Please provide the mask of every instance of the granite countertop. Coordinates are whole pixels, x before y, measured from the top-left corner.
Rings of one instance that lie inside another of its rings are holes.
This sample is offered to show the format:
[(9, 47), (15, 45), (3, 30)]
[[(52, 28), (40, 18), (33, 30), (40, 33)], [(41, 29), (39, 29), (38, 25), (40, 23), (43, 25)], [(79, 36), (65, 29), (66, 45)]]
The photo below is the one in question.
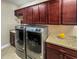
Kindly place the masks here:
[(46, 41), (47, 42), (53, 44), (54, 44), (65, 47), (72, 49), (77, 50), (77, 40), (76, 36), (73, 36), (65, 35), (65, 38), (63, 39), (57, 37), (58, 34), (54, 33), (51, 34), (50, 33)]

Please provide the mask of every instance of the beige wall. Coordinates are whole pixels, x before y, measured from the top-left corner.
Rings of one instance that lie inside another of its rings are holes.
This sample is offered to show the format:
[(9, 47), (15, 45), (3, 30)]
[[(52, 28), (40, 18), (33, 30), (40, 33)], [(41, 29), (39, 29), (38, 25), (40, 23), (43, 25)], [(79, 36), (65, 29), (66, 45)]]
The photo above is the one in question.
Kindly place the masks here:
[(10, 2), (1, 1), (1, 47), (7, 44), (9, 44), (10, 37), (9, 34), (9, 30), (14, 29), (17, 24), (19, 24), (15, 21), (14, 10), (18, 7), (14, 5), (9, 3)]

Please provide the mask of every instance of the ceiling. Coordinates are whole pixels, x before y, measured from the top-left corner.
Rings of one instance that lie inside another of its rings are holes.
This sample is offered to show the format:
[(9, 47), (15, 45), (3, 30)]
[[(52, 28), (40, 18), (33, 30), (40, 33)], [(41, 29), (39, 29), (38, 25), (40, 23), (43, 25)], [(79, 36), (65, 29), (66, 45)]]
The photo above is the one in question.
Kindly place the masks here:
[(31, 2), (36, 0), (3, 0), (9, 2), (10, 2), (19, 6), (24, 5), (26, 3)]

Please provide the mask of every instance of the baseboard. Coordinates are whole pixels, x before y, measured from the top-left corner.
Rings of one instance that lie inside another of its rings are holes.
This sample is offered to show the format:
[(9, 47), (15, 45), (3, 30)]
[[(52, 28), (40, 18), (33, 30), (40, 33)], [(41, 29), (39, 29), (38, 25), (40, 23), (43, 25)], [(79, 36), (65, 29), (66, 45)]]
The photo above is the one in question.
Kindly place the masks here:
[(10, 46), (10, 44), (6, 44), (2, 46), (1, 49), (1, 50), (5, 48)]

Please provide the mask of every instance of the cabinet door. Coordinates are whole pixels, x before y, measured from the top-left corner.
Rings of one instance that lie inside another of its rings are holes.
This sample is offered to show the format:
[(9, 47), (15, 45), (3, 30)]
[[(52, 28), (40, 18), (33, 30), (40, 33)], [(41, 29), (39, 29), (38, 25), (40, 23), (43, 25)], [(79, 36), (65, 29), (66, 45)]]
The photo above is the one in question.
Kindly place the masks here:
[(16, 10), (15, 11), (15, 16), (19, 17), (17, 16), (23, 16), (24, 8)]
[(32, 15), (33, 12), (32, 7), (28, 7), (27, 10), (27, 16), (26, 20), (28, 24), (32, 24), (33, 18), (33, 13)]
[(77, 59), (77, 58), (69, 55), (65, 55), (64, 58), (65, 59)]
[(10, 44), (15, 47), (15, 33), (10, 32)]
[(33, 24), (39, 24), (40, 20), (39, 22), (39, 14), (38, 5), (36, 5), (32, 7), (33, 9)]
[(27, 7), (29, 8), (25, 8), (24, 12), (23, 19), (22, 23), (25, 24), (32, 24), (32, 19), (33, 19), (32, 15), (33, 17), (32, 12), (32, 7)]
[(15, 10), (15, 16), (19, 16), (21, 14), (21, 10)]
[(63, 0), (63, 15), (62, 13), (63, 17), (63, 22), (61, 23), (66, 24), (76, 24), (77, 22), (77, 11), (76, 4), (76, 0)]
[(24, 20), (25, 16), (24, 18), (25, 14), (25, 8), (21, 8), (23, 9), (19, 9), (15, 11), (16, 16), (15, 14), (16, 17), (17, 15), (17, 19), (18, 18), (22, 21), (20, 22), (24, 24), (25, 22), (25, 18)]
[(47, 56), (46, 54), (47, 58), (48, 59), (63, 59), (63, 54), (58, 51), (51, 48), (47, 47)]
[(28, 23), (26, 21), (27, 14), (27, 10), (26, 7), (23, 11), (23, 19), (21, 23), (24, 24)]
[(48, 13), (49, 17), (48, 15), (49, 20), (49, 24), (59, 24), (60, 22), (60, 20), (61, 16), (60, 18), (61, 12), (60, 8), (61, 10), (61, 3), (60, 5), (59, 0), (53, 0), (49, 2), (48, 5), (48, 11), (49, 15)]
[(48, 14), (47, 9), (47, 3), (41, 3), (43, 4), (39, 4), (39, 8), (40, 20), (40, 24), (46, 24), (47, 22), (47, 12)]

